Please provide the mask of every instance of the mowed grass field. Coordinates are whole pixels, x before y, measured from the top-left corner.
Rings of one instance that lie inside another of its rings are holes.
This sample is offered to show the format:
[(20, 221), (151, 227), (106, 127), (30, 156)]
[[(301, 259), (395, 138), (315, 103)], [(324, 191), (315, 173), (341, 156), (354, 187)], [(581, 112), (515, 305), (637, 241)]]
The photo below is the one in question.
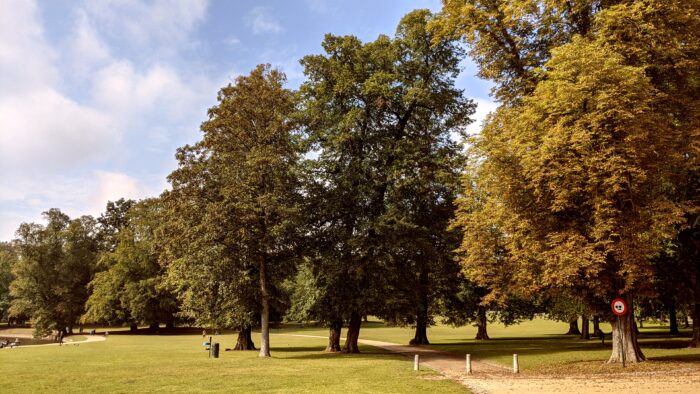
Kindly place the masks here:
[[(299, 337), (295, 335), (327, 336), (327, 329), (313, 326), (289, 325), (272, 331), (272, 359), (259, 359), (256, 352), (224, 352), (224, 348), (233, 346), (236, 336), (231, 332), (214, 338), (222, 347), (220, 359), (208, 359), (198, 330), (180, 329), (168, 335), (129, 334), (112, 330), (107, 341), (58, 347), (54, 346), (0, 350), (0, 393), (26, 392), (236, 392), (411, 393), (415, 392), (450, 393), (468, 392), (464, 387), (453, 381), (440, 379), (435, 373), (425, 370), (414, 373), (411, 360), (373, 347), (361, 346), (362, 355), (327, 354), (322, 351), (327, 343), (325, 338)], [(513, 353), (519, 353), (521, 372), (534, 374), (566, 374), (584, 373), (605, 374), (620, 372), (622, 367), (606, 365), (611, 349), (609, 324), (600, 325), (608, 335), (604, 346), (598, 339), (582, 340), (565, 334), (568, 324), (538, 318), (515, 326), (489, 325), (490, 341), (474, 341), (475, 328), (438, 325), (429, 329), (430, 347), (458, 354), (470, 353), (474, 359), (510, 366)], [(700, 371), (700, 349), (687, 349), (689, 330), (683, 330), (683, 337), (669, 337), (667, 325), (642, 328), (640, 343), (650, 362), (628, 366), (625, 372), (688, 368)], [(414, 336), (411, 328), (390, 327), (373, 319), (362, 326), (361, 338), (405, 344)], [(253, 340), (259, 346), (259, 334)]]
[[(128, 335), (111, 331), (107, 341), (75, 345), (34, 347), (0, 350), (0, 393), (7, 393), (79, 393), (112, 392), (124, 393), (147, 392), (195, 392), (349, 393), (413, 393), (417, 392), (450, 393), (468, 392), (464, 387), (453, 381), (436, 379), (437, 375), (431, 371), (414, 372), (408, 359), (366, 346), (360, 347), (363, 353), (358, 355), (324, 354), (325, 340), (276, 335), (272, 337), (272, 359), (259, 359), (256, 352), (224, 352), (223, 347), (233, 347), (235, 336), (231, 334), (214, 337), (222, 346), (220, 359), (209, 359), (202, 345), (202, 335)], [(259, 345), (259, 334), (252, 339)]]

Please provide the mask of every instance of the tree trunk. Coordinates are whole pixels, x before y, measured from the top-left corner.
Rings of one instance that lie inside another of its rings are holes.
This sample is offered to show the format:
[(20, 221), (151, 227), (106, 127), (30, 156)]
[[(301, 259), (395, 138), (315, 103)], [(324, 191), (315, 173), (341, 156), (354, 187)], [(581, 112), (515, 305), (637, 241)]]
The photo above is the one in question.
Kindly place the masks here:
[(700, 303), (696, 302), (694, 306), (694, 312), (692, 316), (693, 324), (693, 333), (691, 341), (689, 347), (695, 348), (700, 347)]
[(149, 326), (149, 330), (153, 331), (158, 330), (159, 326), (159, 323), (155, 322), (156, 323), (150, 323)]
[(414, 338), (408, 343), (411, 345), (426, 345), (430, 343), (427, 337), (427, 317), (418, 317), (417, 321)]
[(479, 306), (477, 310), (477, 333), (475, 339), (478, 340), (486, 340), (490, 339), (487, 333), (487, 323), (486, 308), (483, 306)]
[(169, 329), (173, 329), (175, 326), (174, 322), (173, 321), (170, 321), (166, 322), (165, 328)]
[(684, 316), (684, 328), (686, 328), (686, 329), (690, 327), (689, 318), (687, 314), (687, 312)]
[(342, 320), (335, 320), (330, 323), (329, 328), (329, 332), (328, 345), (324, 352), (341, 352), (340, 342), (342, 327)]
[(593, 317), (593, 328), (594, 330), (592, 335), (596, 338), (598, 338), (602, 335), (604, 335), (601, 329), (600, 328), (600, 319), (597, 315)]
[[(612, 354), (607, 363), (619, 363), (623, 361), (620, 355), (624, 354), (624, 362), (635, 363), (646, 360), (638, 344), (637, 338), (636, 325), (634, 319), (633, 306), (630, 297), (625, 297), (629, 310), (626, 315), (618, 317), (613, 317), (611, 321), (612, 329)], [(624, 348), (624, 353), (622, 351)]]
[(359, 334), (362, 322), (360, 314), (353, 312), (350, 319), (347, 332), (346, 340), (343, 347), (342, 352), (345, 353), (360, 353), (358, 345)]
[(582, 322), (580, 338), (581, 339), (590, 340), (589, 321), (588, 316), (584, 315), (581, 316)]
[(572, 319), (574, 320), (570, 320), (569, 325), (569, 329), (567, 333), (564, 335), (581, 335), (581, 332), (579, 331), (577, 321), (579, 320), (576, 318)]
[(138, 328), (138, 325), (134, 324), (132, 324), (128, 327), (130, 328), (130, 332), (134, 333), (137, 332)]
[(408, 343), (412, 345), (426, 345), (430, 343), (427, 337), (427, 329), (429, 321), (428, 310), (429, 306), (428, 293), (429, 279), (426, 264), (423, 264), (419, 276), (419, 282), (420, 284), (417, 290), (420, 292), (420, 304), (416, 316), (416, 322), (415, 337)]
[(268, 290), (267, 285), (267, 266), (265, 257), (263, 256), (260, 262), (260, 278), (261, 300), (262, 305), (261, 322), (261, 348), (259, 353), (259, 357), (271, 357), (270, 353), (269, 334), (269, 321), (270, 307)]
[(237, 338), (236, 344), (233, 350), (236, 351), (252, 350), (256, 350), (255, 346), (253, 342), (251, 334), (252, 330), (251, 326), (244, 326), (239, 332)]
[(675, 303), (671, 303), (669, 309), (670, 331), (670, 335), (680, 335), (677, 318)]

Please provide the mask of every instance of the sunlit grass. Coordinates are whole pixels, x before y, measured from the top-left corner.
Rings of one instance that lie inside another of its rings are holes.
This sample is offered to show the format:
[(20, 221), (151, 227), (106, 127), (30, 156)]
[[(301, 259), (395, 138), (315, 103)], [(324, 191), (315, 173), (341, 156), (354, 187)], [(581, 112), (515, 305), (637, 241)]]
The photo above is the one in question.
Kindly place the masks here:
[[(259, 359), (256, 352), (225, 352), (222, 348), (234, 346), (235, 336), (230, 334), (215, 337), (222, 345), (221, 358), (209, 359), (203, 346), (201, 335), (129, 335), (111, 330), (107, 341), (60, 347), (56, 346), (0, 350), (0, 392), (69, 392), (73, 393), (118, 392), (320, 392), (328, 393), (339, 392), (373, 393), (382, 392), (401, 393), (424, 392), (444, 393), (467, 392), (459, 383), (447, 380), (429, 380), (425, 378), (435, 374), (431, 371), (413, 372), (410, 360), (366, 346), (362, 347), (363, 354), (355, 355), (329, 354), (321, 352), (325, 344), (324, 339), (272, 336), (272, 359)], [(254, 341), (259, 345), (259, 335), (254, 335)]]

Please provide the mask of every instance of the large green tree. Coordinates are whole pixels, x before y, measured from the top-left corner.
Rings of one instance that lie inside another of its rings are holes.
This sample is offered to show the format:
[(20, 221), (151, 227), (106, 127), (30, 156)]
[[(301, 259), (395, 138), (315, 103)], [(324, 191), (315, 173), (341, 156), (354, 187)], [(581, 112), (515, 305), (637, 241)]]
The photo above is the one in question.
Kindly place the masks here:
[(96, 222), (91, 216), (83, 216), (72, 220), (58, 209), (52, 209), (44, 213), (46, 225), (24, 223), (18, 228), (16, 246), (20, 257), (13, 269), (15, 279), (11, 285), (12, 304), (10, 310), (10, 315), (25, 315), (30, 318), (35, 330), (35, 335), (42, 336), (53, 330), (69, 332), (83, 313), (87, 295), (87, 285), (92, 277), (99, 251), (96, 235)]
[[(174, 189), (166, 198), (171, 200), (175, 226), (170, 229), (171, 236), (193, 241), (190, 246), (181, 247), (173, 253), (170, 272), (174, 282), (181, 290), (184, 311), (198, 319), (200, 315), (210, 321), (241, 325), (250, 325), (250, 314), (259, 316), (262, 335), (260, 357), (270, 357), (269, 329), (271, 312), (277, 297), (277, 288), (290, 273), (299, 254), (298, 243), (302, 233), (299, 224), (300, 189), (296, 166), (303, 153), (293, 116), (295, 109), (295, 93), (284, 87), (285, 75), (269, 66), (259, 65), (248, 75), (237, 78), (235, 84), (222, 88), (218, 95), (219, 104), (209, 109), (209, 119), (202, 124), (203, 139), (195, 145), (181, 148), (178, 153), (180, 167), (169, 177)], [(220, 311), (223, 307), (230, 307), (223, 317)]]
[(165, 270), (159, 263), (159, 241), (156, 237), (156, 229), (160, 226), (162, 215), (160, 202), (156, 199), (148, 199), (132, 204), (123, 217), (123, 224), (115, 227), (119, 229), (114, 238), (115, 244), (113, 250), (102, 253), (99, 266), (107, 268), (103, 271), (96, 273), (94, 279), (88, 284), (91, 294), (86, 303), (86, 311), (82, 318), (83, 322), (101, 322), (111, 324), (127, 324), (134, 331), (139, 324), (147, 324), (152, 328), (157, 328), (159, 323), (174, 324), (177, 307), (175, 296), (164, 280)]
[(305, 124), (318, 155), (311, 163), (308, 190), (315, 252), (310, 253), (319, 293), (315, 317), (331, 326), (328, 351), (339, 350), (340, 327), (344, 320), (349, 322), (344, 351), (356, 352), (362, 316), (369, 313), (380, 314), (394, 321), (417, 324), (417, 341), (426, 342), (425, 330), (433, 309), (435, 292), (443, 285), (441, 275), (456, 275), (456, 270), (450, 268), (450, 236), (446, 229), (458, 183), (459, 151), (449, 134), (459, 132), (468, 122), (475, 105), (453, 86), (461, 53), (455, 42), (447, 39), (434, 41), (427, 25), (434, 17), (425, 9), (407, 14), (399, 24), (394, 38), (384, 36), (365, 44), (353, 36), (326, 36), (323, 45), (326, 54), (305, 57), (302, 61), (308, 80), (301, 88)]
[(8, 313), (11, 302), (10, 289), (10, 285), (14, 277), (12, 273), (12, 268), (18, 258), (11, 243), (7, 242), (0, 242), (0, 321), (8, 321)]

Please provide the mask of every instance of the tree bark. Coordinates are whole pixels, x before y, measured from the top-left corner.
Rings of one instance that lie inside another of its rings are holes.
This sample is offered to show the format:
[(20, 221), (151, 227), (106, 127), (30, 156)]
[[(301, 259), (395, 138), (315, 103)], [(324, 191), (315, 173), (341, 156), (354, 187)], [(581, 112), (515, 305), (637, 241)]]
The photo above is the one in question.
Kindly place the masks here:
[(251, 334), (252, 330), (251, 326), (244, 326), (239, 332), (237, 338), (236, 344), (233, 350), (235, 351), (239, 351), (256, 350), (255, 346), (253, 342)]
[[(630, 297), (625, 297), (629, 310), (626, 315), (618, 317), (614, 316), (611, 320), (612, 330), (612, 354), (607, 363), (618, 363), (622, 362), (621, 354), (624, 354), (624, 362), (633, 363), (641, 362), (646, 359), (639, 346), (637, 339), (636, 325), (634, 319), (633, 306)], [(624, 353), (622, 351), (624, 348)]]
[(680, 334), (678, 326), (677, 315), (676, 310), (675, 303), (671, 303), (669, 310), (670, 332), (669, 330), (670, 335), (675, 335), (673, 336), (680, 335)]
[(582, 322), (580, 338), (581, 339), (589, 340), (590, 338), (589, 321), (588, 316), (584, 315), (581, 316)]
[(695, 348), (700, 347), (700, 303), (696, 302), (694, 306), (694, 310), (692, 318), (693, 322), (693, 332), (691, 341), (689, 347)]
[(131, 324), (130, 327), (130, 332), (135, 333), (133, 332), (137, 332), (138, 328), (139, 327), (135, 324)]
[(595, 338), (599, 338), (603, 333), (601, 329), (600, 328), (600, 319), (597, 315), (593, 317), (593, 334), (592, 334)]
[(430, 343), (427, 337), (427, 316), (423, 317), (418, 317), (417, 321), (414, 338), (408, 343), (411, 345), (426, 345)]
[(684, 317), (684, 328), (686, 328), (686, 329), (690, 327), (689, 318), (687, 314), (685, 314)]
[(346, 339), (344, 346), (342, 350), (343, 353), (360, 353), (358, 345), (359, 334), (362, 322), (361, 317), (359, 313), (353, 312), (350, 319), (347, 332)]
[(335, 320), (330, 323), (329, 328), (329, 332), (328, 345), (324, 352), (340, 352), (341, 350), (340, 342), (342, 327), (342, 320)]
[(156, 323), (150, 323), (149, 326), (149, 330), (153, 331), (158, 330), (159, 326), (159, 323), (155, 322)]
[(173, 329), (175, 326), (174, 322), (173, 321), (170, 321), (166, 322), (165, 328), (169, 329)]
[(578, 328), (578, 323), (577, 325), (578, 318), (574, 318), (574, 319), (569, 321), (569, 329), (567, 333), (564, 335), (581, 335), (581, 333)]
[(270, 353), (269, 334), (269, 321), (270, 307), (268, 290), (267, 285), (267, 263), (264, 255), (262, 257), (260, 263), (260, 278), (261, 300), (262, 307), (261, 320), (261, 345), (259, 357), (271, 357)]
[(487, 323), (486, 308), (483, 306), (479, 306), (477, 310), (477, 333), (475, 339), (478, 340), (486, 340), (490, 339), (487, 332)]

